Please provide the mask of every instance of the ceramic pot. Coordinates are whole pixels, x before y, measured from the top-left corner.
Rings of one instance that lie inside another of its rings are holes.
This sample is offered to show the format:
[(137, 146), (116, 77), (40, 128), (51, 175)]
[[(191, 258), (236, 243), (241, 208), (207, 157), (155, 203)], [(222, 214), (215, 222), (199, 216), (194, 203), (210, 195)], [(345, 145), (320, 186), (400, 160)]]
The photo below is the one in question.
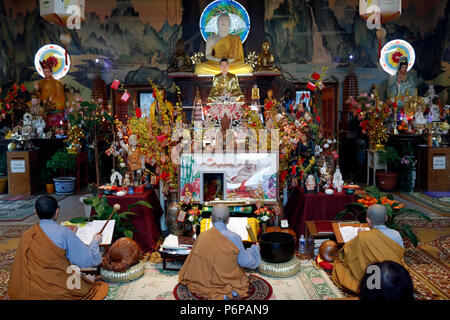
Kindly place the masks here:
[(167, 204), (166, 218), (166, 222), (168, 229), (169, 233), (175, 235), (183, 235), (184, 230), (183, 229), (183, 224), (178, 222), (177, 220), (180, 210), (177, 199), (177, 191), (171, 190), (170, 193), (170, 201), (168, 205)]
[(380, 190), (387, 191), (392, 191), (396, 188), (399, 174), (398, 172), (392, 172), (388, 171), (388, 172), (381, 171), (377, 171), (376, 176), (377, 181), (377, 185)]
[(295, 240), (293, 236), (287, 233), (281, 232), (269, 232), (261, 235), (261, 241), (260, 245), (261, 251), (261, 255), (262, 259), (268, 262), (273, 263), (283, 263), (291, 260), (295, 252)]
[(70, 194), (74, 193), (75, 189), (75, 185), (76, 179), (75, 177), (59, 177), (57, 178), (53, 178), (53, 182), (54, 180), (56, 194)]
[(84, 207), (85, 213), (86, 218), (90, 218), (92, 209), (92, 206), (85, 204), (83, 200), (88, 198), (93, 197), (93, 194), (86, 194), (82, 196), (79, 199), (80, 202), (83, 203)]

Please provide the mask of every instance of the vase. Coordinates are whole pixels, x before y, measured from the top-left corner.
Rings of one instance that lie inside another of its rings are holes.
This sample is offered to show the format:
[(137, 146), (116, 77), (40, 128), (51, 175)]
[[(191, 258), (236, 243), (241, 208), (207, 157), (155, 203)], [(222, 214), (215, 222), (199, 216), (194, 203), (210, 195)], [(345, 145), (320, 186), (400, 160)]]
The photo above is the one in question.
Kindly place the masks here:
[(167, 206), (166, 221), (167, 227), (170, 234), (177, 235), (183, 235), (184, 230), (183, 229), (183, 224), (178, 222), (178, 216), (180, 212), (180, 210), (177, 199), (178, 195), (176, 190), (172, 190), (168, 193), (170, 193), (169, 198), (169, 202), (170, 201)]
[(267, 224), (266, 223), (262, 223), (261, 226), (261, 235), (265, 233), (266, 233), (267, 228)]
[(396, 188), (397, 184), (398, 176), (399, 176), (398, 172), (391, 172), (377, 171), (376, 175), (377, 185), (380, 190), (387, 191), (392, 191)]
[(57, 178), (53, 178), (55, 187), (56, 194), (70, 194), (74, 193), (75, 189), (75, 184), (76, 178), (74, 177), (61, 177)]

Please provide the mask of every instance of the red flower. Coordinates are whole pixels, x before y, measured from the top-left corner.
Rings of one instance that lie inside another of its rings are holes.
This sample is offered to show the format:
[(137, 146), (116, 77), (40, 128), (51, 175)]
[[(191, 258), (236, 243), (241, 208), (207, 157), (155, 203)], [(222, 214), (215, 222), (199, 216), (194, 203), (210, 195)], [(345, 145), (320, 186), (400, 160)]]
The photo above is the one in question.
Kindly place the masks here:
[(320, 116), (317, 115), (316, 118), (317, 122), (320, 122), (321, 120)]
[(26, 89), (23, 83), (21, 86), (21, 91), (24, 92), (26, 91)]

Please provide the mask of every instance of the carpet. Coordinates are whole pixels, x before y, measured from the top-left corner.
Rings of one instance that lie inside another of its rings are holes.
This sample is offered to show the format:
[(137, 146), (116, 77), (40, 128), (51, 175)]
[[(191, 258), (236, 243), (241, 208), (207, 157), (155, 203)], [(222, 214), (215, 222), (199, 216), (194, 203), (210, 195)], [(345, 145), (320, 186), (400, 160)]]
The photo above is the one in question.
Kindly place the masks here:
[(423, 193), (431, 197), (450, 197), (450, 192), (442, 191), (423, 191)]
[[(302, 266), (301, 270), (297, 275), (286, 278), (274, 278), (255, 273), (251, 274), (252, 277), (263, 279), (272, 286), (273, 291), (270, 298), (272, 300), (322, 300), (330, 298), (342, 298), (343, 296), (339, 289), (335, 286), (324, 271), (315, 268), (311, 261), (302, 261)], [(178, 271), (164, 271), (162, 268), (162, 263), (155, 263), (147, 262), (144, 276), (137, 280), (122, 284), (109, 284), (110, 288), (106, 300), (175, 300), (173, 292), (178, 283)]]
[(402, 192), (393, 192), (398, 196), (417, 205), (421, 206), (434, 213), (438, 215), (443, 216), (450, 217), (450, 197), (433, 197), (428, 195), (421, 192), (404, 193)]
[[(249, 275), (249, 290), (246, 296), (239, 299), (232, 299), (235, 300), (269, 300), (272, 295), (273, 290), (271, 285), (265, 280), (253, 274)], [(179, 283), (174, 287), (173, 294), (176, 300), (206, 300), (206, 299), (197, 295), (192, 293), (187, 287)]]
[[(34, 209), (36, 200), (43, 195), (25, 196), (12, 196), (6, 195), (0, 199), (0, 222), (15, 221), (22, 221), (34, 214)], [(52, 196), (58, 201), (60, 201), (67, 197), (67, 195), (61, 195), (53, 194)], [(13, 198), (18, 198), (14, 201)], [(5, 200), (7, 199), (13, 199), (11, 200)]]

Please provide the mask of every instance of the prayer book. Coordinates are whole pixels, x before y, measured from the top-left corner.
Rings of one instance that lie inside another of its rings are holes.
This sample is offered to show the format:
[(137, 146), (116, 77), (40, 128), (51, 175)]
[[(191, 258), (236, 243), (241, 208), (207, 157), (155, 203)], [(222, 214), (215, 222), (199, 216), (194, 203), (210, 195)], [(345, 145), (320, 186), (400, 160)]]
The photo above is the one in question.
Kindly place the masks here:
[[(345, 243), (351, 240), (356, 237), (358, 233), (359, 225), (355, 226), (347, 226), (339, 227), (339, 228), (342, 238), (344, 242)], [(363, 231), (368, 231), (371, 229), (369, 228), (362, 228)]]
[[(107, 220), (93, 220), (92, 222), (88, 222), (85, 224), (78, 224), (75, 230), (70, 226), (74, 225), (67, 222), (61, 224), (73, 230), (76, 234), (86, 245), (90, 245), (91, 242), (94, 235), (99, 232)], [(102, 233), (102, 241), (100, 245), (110, 245), (112, 241), (113, 233), (114, 232), (115, 220), (111, 219), (105, 228)]]

